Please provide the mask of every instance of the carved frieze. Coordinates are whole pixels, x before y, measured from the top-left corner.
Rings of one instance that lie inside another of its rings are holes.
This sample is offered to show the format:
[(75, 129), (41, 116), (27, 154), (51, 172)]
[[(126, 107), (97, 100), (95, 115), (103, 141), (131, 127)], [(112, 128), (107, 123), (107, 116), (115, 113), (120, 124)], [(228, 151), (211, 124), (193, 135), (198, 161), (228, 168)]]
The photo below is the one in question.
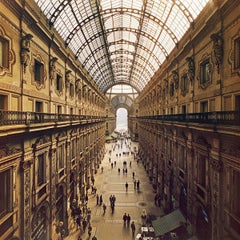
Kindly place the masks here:
[(21, 153), (21, 147), (16, 145), (10, 144), (1, 144), (0, 147), (0, 158), (6, 157), (10, 155), (16, 154), (17, 153)]

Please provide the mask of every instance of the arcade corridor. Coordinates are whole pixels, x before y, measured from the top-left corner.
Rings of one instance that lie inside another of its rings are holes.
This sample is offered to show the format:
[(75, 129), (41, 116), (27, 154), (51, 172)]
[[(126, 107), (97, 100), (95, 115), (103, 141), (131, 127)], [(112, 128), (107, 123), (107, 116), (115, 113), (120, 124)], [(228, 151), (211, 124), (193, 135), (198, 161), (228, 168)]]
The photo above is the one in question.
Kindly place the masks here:
[[(88, 206), (91, 211), (92, 236), (88, 239), (87, 232), (81, 235), (83, 240), (92, 240), (93, 234), (100, 240), (132, 240), (131, 230), (123, 226), (123, 213), (129, 214), (136, 225), (136, 237), (142, 222), (141, 216), (144, 208), (151, 218), (153, 227), (157, 236), (169, 232), (169, 223), (173, 231), (180, 224), (189, 234), (185, 239), (195, 236), (200, 240), (240, 240), (240, 234), (240, 38), (240, 0), (27, 0), (0, 0), (0, 181), (1, 185), (0, 204), (0, 240), (60, 240), (78, 240), (79, 230), (73, 220), (72, 210), (80, 203), (82, 208), (88, 191)], [(117, 129), (117, 112), (122, 108), (126, 109), (128, 142), (123, 142), (123, 147), (106, 142), (116, 138), (123, 128)], [(90, 192), (92, 177), (97, 190), (108, 207), (104, 216), (102, 206), (96, 206), (96, 197)], [(110, 210), (109, 198), (111, 194), (117, 196), (114, 212)], [(133, 186), (133, 170), (140, 185), (139, 193)], [(139, 164), (132, 153), (128, 156), (122, 152), (133, 152), (135, 147)], [(155, 205), (155, 195), (158, 194), (161, 207)], [(128, 174), (122, 172), (124, 160), (128, 170)], [(173, 227), (174, 216), (180, 221)], [(127, 149), (131, 138), (131, 150)], [(128, 191), (124, 188), (127, 181)]]
[[(134, 221), (136, 226), (136, 235), (142, 224), (141, 213), (145, 209), (148, 214), (156, 216), (162, 215), (162, 209), (158, 207), (154, 204), (154, 198), (155, 194), (147, 176), (144, 168), (141, 162), (137, 163), (137, 161), (132, 153), (127, 156), (123, 156), (123, 152), (129, 151), (129, 150), (124, 142), (123, 147), (113, 149), (115, 143), (106, 143), (106, 153), (100, 167), (95, 175), (95, 185), (97, 189), (97, 194), (102, 195), (103, 197), (103, 201), (107, 206), (106, 213), (104, 216), (102, 206), (96, 204), (96, 196), (90, 193), (92, 189), (89, 189), (89, 198), (88, 205), (91, 209), (91, 223), (93, 228), (91, 237), (95, 235), (98, 240), (128, 240), (132, 239), (131, 228), (124, 227), (122, 218), (124, 213), (131, 215), (131, 221)], [(69, 236), (63, 239), (77, 239), (80, 231), (76, 229), (76, 224), (72, 223), (72, 224)], [(112, 213), (109, 200), (110, 195), (115, 195), (116, 199), (115, 209), (113, 215)], [(140, 181), (140, 190), (139, 192), (134, 188), (132, 172), (135, 172), (135, 179)], [(126, 169), (127, 167), (128, 172), (123, 174), (123, 161), (127, 162)], [(131, 142), (131, 149), (138, 148), (138, 144), (135, 142)], [(81, 234), (83, 240), (88, 239), (87, 231), (83, 234)], [(129, 184), (128, 191), (126, 191), (125, 186), (126, 180)], [(121, 157), (117, 157), (115, 156), (121, 152)], [(118, 168), (122, 169), (118, 174)], [(109, 155), (109, 150), (113, 151)], [(114, 166), (114, 161), (116, 161), (116, 166)], [(103, 167), (103, 172), (101, 172), (101, 167)], [(111, 163), (108, 162), (111, 157)], [(113, 162), (113, 168), (110, 166)]]

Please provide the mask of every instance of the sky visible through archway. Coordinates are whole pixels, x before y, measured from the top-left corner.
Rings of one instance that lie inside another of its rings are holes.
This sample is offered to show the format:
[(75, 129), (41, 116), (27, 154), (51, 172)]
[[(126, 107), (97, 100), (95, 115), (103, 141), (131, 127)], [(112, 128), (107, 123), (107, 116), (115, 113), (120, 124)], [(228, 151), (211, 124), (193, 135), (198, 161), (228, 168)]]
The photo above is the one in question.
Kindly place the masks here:
[(128, 130), (128, 113), (126, 109), (124, 108), (120, 108), (117, 110), (116, 117), (117, 115), (116, 126), (116, 130), (119, 131), (124, 131)]

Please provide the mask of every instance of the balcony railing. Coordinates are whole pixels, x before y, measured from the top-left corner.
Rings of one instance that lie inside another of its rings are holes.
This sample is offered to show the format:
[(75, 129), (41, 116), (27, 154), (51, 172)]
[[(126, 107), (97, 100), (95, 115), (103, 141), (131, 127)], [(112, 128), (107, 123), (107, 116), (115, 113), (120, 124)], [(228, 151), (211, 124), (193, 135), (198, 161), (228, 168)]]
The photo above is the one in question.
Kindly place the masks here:
[(83, 123), (85, 122), (89, 122), (104, 121), (106, 117), (97, 116), (81, 115), (61, 114), (41, 113), (32, 112), (28, 112), (8, 111), (0, 110), (0, 126), (7, 125), (26, 124), (24, 125), (43, 123), (48, 123), (67, 122), (71, 122), (78, 121)]
[(177, 114), (162, 115), (146, 116), (140, 116), (136, 118), (141, 119), (152, 120), (163, 121), (170, 121), (183, 122), (196, 123), (217, 124), (228, 124), (239, 125), (240, 123), (240, 111), (220, 111), (218, 112), (209, 112), (197, 113)]

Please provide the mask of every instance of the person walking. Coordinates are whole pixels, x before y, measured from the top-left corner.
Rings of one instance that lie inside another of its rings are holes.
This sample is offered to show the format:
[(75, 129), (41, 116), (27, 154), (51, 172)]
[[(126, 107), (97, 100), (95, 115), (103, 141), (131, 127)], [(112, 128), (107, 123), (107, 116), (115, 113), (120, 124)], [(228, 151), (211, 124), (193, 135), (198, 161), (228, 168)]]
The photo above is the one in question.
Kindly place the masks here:
[(100, 195), (99, 200), (99, 204), (101, 207), (103, 200), (102, 195)]
[(82, 222), (83, 230), (84, 233), (85, 231), (87, 226), (87, 222), (85, 218), (84, 218)]
[(105, 215), (106, 210), (106, 206), (104, 202), (103, 204), (103, 215)]
[(113, 201), (111, 204), (112, 215), (114, 212), (115, 203)]
[(99, 205), (99, 195), (97, 193), (96, 198), (96, 205)]
[(135, 229), (136, 229), (134, 221), (133, 220), (131, 224), (132, 236), (136, 235), (135, 234)]
[(76, 221), (77, 229), (77, 231), (79, 227), (80, 229), (80, 216), (77, 216)]
[(137, 189), (139, 192), (140, 186), (140, 181), (138, 179), (137, 184)]
[(137, 186), (136, 178), (134, 181), (134, 189), (136, 189), (136, 184)]
[(131, 218), (129, 214), (127, 216), (127, 227), (131, 226), (130, 225)]
[(90, 223), (89, 222), (88, 230), (88, 234), (89, 238), (90, 238), (92, 230), (92, 227)]
[(126, 192), (128, 189), (128, 182), (126, 182), (125, 184)]
[(123, 217), (124, 227), (126, 224), (127, 218), (127, 214), (125, 213), (124, 213)]

